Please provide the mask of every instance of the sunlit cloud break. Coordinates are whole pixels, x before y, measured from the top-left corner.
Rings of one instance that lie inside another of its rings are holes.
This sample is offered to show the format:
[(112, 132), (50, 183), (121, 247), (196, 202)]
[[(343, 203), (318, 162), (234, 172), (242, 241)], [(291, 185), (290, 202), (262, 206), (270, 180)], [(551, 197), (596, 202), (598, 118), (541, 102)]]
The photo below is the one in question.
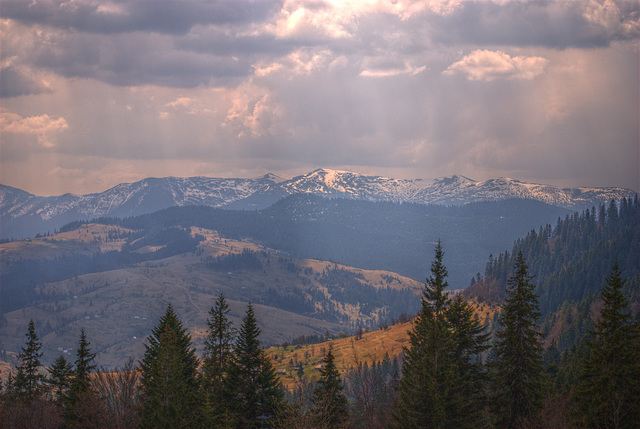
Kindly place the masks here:
[(532, 79), (543, 73), (548, 63), (547, 59), (540, 57), (530, 57), (516, 56), (512, 57), (502, 51), (476, 50), (449, 66), (443, 73), (448, 75), (461, 74), (465, 76), (470, 80), (491, 81), (498, 78), (517, 79)]
[(54, 147), (53, 137), (60, 132), (69, 128), (67, 122), (64, 117), (52, 118), (46, 114), (38, 116), (26, 117), (22, 117), (14, 113), (8, 112), (2, 112), (0, 115), (0, 127), (3, 132), (16, 134), (33, 135), (37, 137), (38, 143), (45, 147)]

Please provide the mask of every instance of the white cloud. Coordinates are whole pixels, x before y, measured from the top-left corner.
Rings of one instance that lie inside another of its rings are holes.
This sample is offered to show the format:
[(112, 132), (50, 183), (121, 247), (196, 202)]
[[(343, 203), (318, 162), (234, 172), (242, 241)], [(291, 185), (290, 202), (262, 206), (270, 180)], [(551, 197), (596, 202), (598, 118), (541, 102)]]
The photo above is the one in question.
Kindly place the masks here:
[(351, 37), (352, 34), (350, 28), (353, 25), (354, 17), (351, 11), (330, 8), (325, 5), (320, 6), (316, 3), (312, 3), (296, 1), (287, 1), (284, 5), (276, 25), (276, 36), (280, 38), (296, 38), (310, 40), (335, 39)]
[(603, 2), (591, 0), (583, 13), (583, 17), (588, 21), (605, 29), (610, 34), (620, 34), (629, 37), (637, 37), (640, 30), (640, 18), (637, 14), (623, 15), (617, 4), (612, 0), (604, 0)]
[[(191, 115), (200, 115), (213, 113), (213, 110), (208, 107), (201, 101), (192, 97), (182, 96), (177, 98), (171, 102), (165, 103), (164, 107), (168, 107), (175, 111), (179, 111)], [(161, 112), (161, 118), (166, 118), (170, 114), (167, 111)]]
[(305, 0), (287, 0), (283, 6), (275, 27), (275, 34), (280, 38), (291, 38), (309, 40), (342, 39), (355, 37), (358, 31), (359, 20), (367, 15), (380, 14), (394, 15), (404, 21), (425, 12), (437, 15), (447, 15), (452, 13), (461, 6), (461, 0), (411, 0), (407, 1), (389, 0), (332, 0), (313, 2)]
[(237, 134), (237, 138), (244, 138), (248, 137), (253, 138), (275, 135), (278, 131), (282, 131), (280, 126), (283, 115), (283, 109), (274, 101), (269, 91), (254, 84), (246, 84), (231, 93), (230, 97), (231, 101), (231, 106), (222, 125), (233, 129)]
[(2, 112), (0, 115), (0, 127), (3, 132), (18, 134), (37, 135), (38, 142), (45, 147), (50, 147), (54, 146), (53, 138), (59, 133), (69, 128), (68, 124), (64, 117), (52, 118), (45, 114), (40, 116), (22, 117), (20, 115), (10, 112)]
[(404, 67), (390, 68), (382, 68), (378, 69), (374, 68), (366, 68), (360, 72), (360, 76), (365, 77), (388, 77), (402, 75), (415, 75), (420, 73), (426, 70), (426, 66), (414, 66), (409, 64), (405, 64)]
[(254, 75), (260, 77), (265, 77), (279, 72), (294, 75), (309, 75), (313, 73), (344, 68), (347, 63), (346, 57), (334, 54), (331, 50), (325, 49), (301, 49), (293, 52), (273, 63), (256, 63), (254, 66)]
[(531, 79), (543, 73), (548, 61), (547, 59), (540, 57), (532, 57), (516, 56), (512, 57), (502, 51), (476, 50), (461, 59), (461, 60), (450, 65), (443, 73), (448, 75), (459, 74), (463, 74), (470, 80), (474, 80), (491, 81), (498, 78), (517, 79)]

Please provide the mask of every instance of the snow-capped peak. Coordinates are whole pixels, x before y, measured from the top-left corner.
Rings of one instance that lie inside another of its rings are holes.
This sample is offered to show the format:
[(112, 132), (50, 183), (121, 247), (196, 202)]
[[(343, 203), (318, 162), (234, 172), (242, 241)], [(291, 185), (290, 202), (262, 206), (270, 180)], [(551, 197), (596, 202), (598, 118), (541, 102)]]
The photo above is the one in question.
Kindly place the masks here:
[(456, 175), (429, 180), (396, 179), (378, 176), (370, 176), (342, 170), (318, 169), (309, 173), (286, 180), (270, 173), (256, 179), (241, 179), (196, 177), (184, 178), (149, 178), (133, 183), (120, 184), (104, 192), (84, 195), (67, 194), (55, 197), (40, 197), (4, 185), (0, 187), (0, 209), (3, 238), (26, 236), (55, 229), (70, 221), (106, 216), (132, 216), (151, 212), (173, 206), (196, 205), (253, 209), (263, 208), (288, 195), (304, 193), (328, 197), (405, 203), (458, 205), (472, 202), (522, 198), (532, 199), (567, 208), (578, 210), (608, 202), (612, 199), (635, 198), (635, 191), (619, 188), (567, 188), (527, 183), (512, 178), (497, 178), (479, 182), (461, 175)]
[(285, 181), (286, 179), (272, 173), (268, 173), (264, 175), (258, 178), (258, 179), (270, 181), (277, 183), (280, 183)]

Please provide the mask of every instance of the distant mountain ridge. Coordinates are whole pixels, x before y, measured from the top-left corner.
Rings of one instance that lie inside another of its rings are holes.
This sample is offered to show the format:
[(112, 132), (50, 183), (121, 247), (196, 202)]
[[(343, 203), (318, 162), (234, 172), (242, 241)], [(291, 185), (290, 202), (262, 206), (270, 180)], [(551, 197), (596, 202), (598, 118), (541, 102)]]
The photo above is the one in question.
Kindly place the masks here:
[(42, 197), (5, 185), (0, 185), (0, 238), (22, 238), (50, 232), (71, 221), (108, 216), (113, 217), (135, 216), (174, 206), (198, 205), (251, 210), (262, 209), (289, 195), (298, 194), (312, 194), (326, 197), (402, 203), (455, 205), (484, 201), (495, 201), (514, 198), (532, 199), (569, 209), (580, 210), (614, 199), (633, 198), (636, 192), (621, 188), (563, 188), (547, 185), (532, 184), (509, 178), (498, 178), (479, 182), (459, 175), (436, 179), (432, 181), (419, 179), (396, 179), (328, 169), (319, 169), (286, 181), (270, 173), (258, 179), (191, 177), (148, 178), (134, 183), (120, 184), (103, 192), (83, 195), (64, 194), (60, 196)]

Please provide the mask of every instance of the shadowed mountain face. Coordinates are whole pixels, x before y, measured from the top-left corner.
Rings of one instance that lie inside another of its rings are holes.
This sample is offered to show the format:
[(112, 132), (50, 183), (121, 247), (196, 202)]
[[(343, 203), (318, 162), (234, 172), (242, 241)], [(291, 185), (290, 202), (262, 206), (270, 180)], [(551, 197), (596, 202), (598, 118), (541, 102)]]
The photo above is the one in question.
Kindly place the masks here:
[(244, 210), (259, 210), (270, 206), (287, 195), (310, 194), (333, 198), (404, 203), (455, 205), (484, 201), (496, 201), (514, 198), (531, 199), (574, 210), (581, 210), (614, 199), (629, 198), (635, 195), (633, 191), (619, 188), (583, 188), (563, 189), (551, 186), (524, 183), (513, 179), (502, 178), (478, 182), (456, 175), (431, 181), (396, 179), (323, 169), (287, 180), (269, 174), (257, 179), (232, 179), (199, 177), (183, 178), (150, 178), (134, 183), (118, 185), (104, 192), (84, 195), (68, 194), (50, 197), (39, 197), (9, 186), (0, 185), (0, 238), (23, 238), (51, 232), (72, 221), (104, 217), (123, 217), (144, 214), (170, 207), (196, 205)]

